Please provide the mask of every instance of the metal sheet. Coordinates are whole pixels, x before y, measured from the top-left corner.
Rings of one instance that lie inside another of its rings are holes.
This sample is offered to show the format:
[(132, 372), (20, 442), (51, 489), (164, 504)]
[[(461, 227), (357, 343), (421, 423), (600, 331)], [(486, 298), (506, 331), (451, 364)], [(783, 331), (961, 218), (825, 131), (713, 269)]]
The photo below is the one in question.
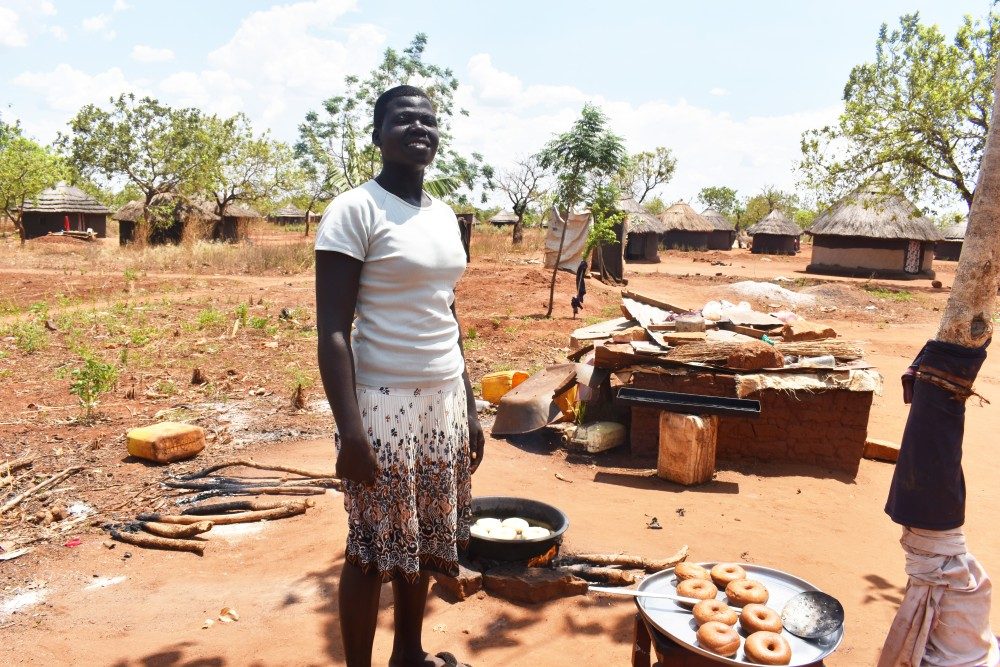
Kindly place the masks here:
[(755, 400), (701, 395), (632, 388), (619, 389), (617, 399), (620, 403), (636, 407), (646, 408), (678, 413), (699, 415), (708, 414), (728, 416), (753, 417), (759, 416), (761, 410), (759, 401)]
[(492, 432), (493, 436), (517, 435), (531, 432), (542, 428), (560, 416), (560, 411), (553, 398), (576, 382), (578, 364), (566, 363), (548, 367), (537, 373), (507, 393), (501, 398)]
[[(733, 658), (726, 658), (701, 648), (697, 643), (696, 634), (697, 628), (690, 610), (670, 600), (647, 598), (638, 598), (637, 605), (645, 618), (664, 634), (694, 652), (720, 663), (732, 665), (758, 664), (749, 660), (744, 651), (743, 644), (747, 635), (736, 625), (741, 638), (741, 647)], [(750, 578), (761, 582), (769, 591), (768, 606), (780, 614), (785, 604), (797, 593), (820, 590), (806, 581), (782, 571), (756, 565), (743, 565)], [(827, 637), (815, 640), (804, 640), (783, 630), (781, 634), (788, 641), (792, 651), (791, 667), (801, 667), (820, 661), (835, 651), (843, 640), (844, 630), (843, 626)], [(676, 580), (673, 567), (645, 578), (638, 586), (639, 590), (676, 594)], [(709, 569), (718, 563), (698, 563)], [(719, 599), (725, 601), (724, 593), (720, 592)]]

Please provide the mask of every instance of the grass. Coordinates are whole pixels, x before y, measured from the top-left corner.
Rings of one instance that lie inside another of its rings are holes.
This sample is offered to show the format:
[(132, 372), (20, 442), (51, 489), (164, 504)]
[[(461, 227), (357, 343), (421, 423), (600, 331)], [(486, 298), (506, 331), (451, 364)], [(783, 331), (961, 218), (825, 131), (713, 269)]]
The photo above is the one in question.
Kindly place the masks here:
[(862, 286), (864, 290), (873, 296), (880, 299), (896, 302), (908, 302), (914, 300), (914, 294), (906, 290), (896, 289), (866, 284)]
[(488, 224), (481, 224), (474, 227), (472, 234), (470, 254), (477, 259), (484, 259), (496, 261), (502, 261), (513, 256), (536, 255), (544, 250), (544, 242), (546, 230), (541, 228), (530, 228), (524, 229), (523, 240), (519, 246), (513, 246), (512, 241), (512, 232), (510, 228), (498, 228)]
[(222, 312), (213, 307), (209, 307), (199, 312), (196, 317), (197, 324), (199, 329), (212, 328), (220, 326), (225, 323), (225, 317)]
[(15, 346), (25, 354), (32, 354), (46, 348), (48, 344), (44, 329), (37, 323), (29, 321), (30, 322), (19, 322), (10, 326), (10, 335), (14, 337)]

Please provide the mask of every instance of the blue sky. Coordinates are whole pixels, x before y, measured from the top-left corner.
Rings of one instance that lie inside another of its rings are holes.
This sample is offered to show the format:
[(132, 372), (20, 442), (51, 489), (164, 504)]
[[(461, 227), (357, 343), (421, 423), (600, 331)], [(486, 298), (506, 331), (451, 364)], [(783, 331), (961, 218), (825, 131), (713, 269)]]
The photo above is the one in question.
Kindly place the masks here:
[(797, 181), (793, 169), (802, 130), (832, 121), (838, 113), (843, 86), (852, 65), (871, 59), (879, 26), (913, 10), (951, 35), (965, 14), (984, 15), (990, 4), (984, 0), (847, 0), (840, 2), (670, 2), (666, 1), (486, 2), (444, 0), (420, 3), (359, 0), (258, 1), (0, 0), (0, 115), (18, 119), (37, 138), (49, 142), (83, 103), (104, 103), (109, 96), (128, 90), (151, 94), (170, 104), (197, 106), (214, 113), (246, 112), (258, 127), (290, 141), (305, 111), (339, 90), (345, 74), (368, 72), (386, 46), (404, 47), (416, 31), (429, 34), (428, 60), (453, 68), (462, 85), (457, 99), (472, 115), (455, 124), (458, 147), (478, 151), (500, 168), (535, 150), (555, 132), (568, 128), (585, 100), (600, 104), (633, 151), (668, 145), (678, 157), (677, 175), (661, 192), (666, 200), (691, 199), (705, 185), (728, 184), (749, 195), (768, 185), (792, 189)]

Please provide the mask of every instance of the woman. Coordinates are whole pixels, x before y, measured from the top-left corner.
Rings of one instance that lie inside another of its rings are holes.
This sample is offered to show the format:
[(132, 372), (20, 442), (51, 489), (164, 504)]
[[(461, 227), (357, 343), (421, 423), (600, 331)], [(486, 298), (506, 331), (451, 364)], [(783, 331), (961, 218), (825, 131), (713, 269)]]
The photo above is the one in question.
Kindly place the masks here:
[(436, 154), (439, 138), (435, 112), (427, 95), (417, 87), (399, 86), (384, 92), (375, 103), (372, 142), (380, 149), (383, 167), (375, 179), (337, 197), (325, 211), (316, 239), (316, 285), (319, 370), (337, 427), (337, 474), (343, 481), (349, 528), (345, 562), (340, 581), (339, 606), (347, 667), (370, 666), (381, 583), (392, 580), (395, 603), (395, 636), (389, 665), (393, 667), (456, 665), (450, 653), (431, 656), (422, 649), (421, 629), (431, 570), (458, 574), (457, 543), (469, 540), (471, 476), (482, 461), (484, 441), (461, 348), (461, 335), (454, 308), (454, 288), (465, 267), (465, 255), (452, 209), (422, 191), (424, 172)]

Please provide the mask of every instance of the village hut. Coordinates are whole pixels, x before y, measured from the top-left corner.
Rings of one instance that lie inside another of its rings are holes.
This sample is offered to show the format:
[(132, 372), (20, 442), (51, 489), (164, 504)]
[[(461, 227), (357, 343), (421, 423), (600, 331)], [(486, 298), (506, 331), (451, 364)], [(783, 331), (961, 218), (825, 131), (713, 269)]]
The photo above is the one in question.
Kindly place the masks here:
[[(212, 227), (211, 239), (218, 242), (231, 243), (236, 243), (246, 237), (249, 226), (254, 220), (264, 219), (262, 215), (250, 206), (238, 201), (234, 201), (228, 204), (225, 210), (225, 215)], [(218, 208), (215, 213), (218, 214)]]
[[(165, 193), (153, 196), (149, 209), (150, 228), (146, 242), (152, 245), (179, 244), (185, 236), (195, 239), (204, 239), (208, 237), (210, 229), (222, 219), (211, 211), (208, 205), (192, 202), (174, 194)], [(140, 199), (131, 201), (119, 209), (112, 217), (119, 222), (119, 241), (122, 246), (136, 241), (136, 231), (143, 219), (144, 200)]]
[(710, 233), (708, 241), (708, 248), (715, 250), (728, 250), (732, 249), (737, 234), (735, 224), (719, 212), (712, 208), (707, 208), (700, 214), (713, 226), (713, 231)]
[(624, 198), (619, 201), (618, 210), (626, 215), (620, 235), (616, 229), (619, 240), (624, 239), (624, 260), (629, 261), (648, 261), (655, 262), (659, 261), (658, 253), (659, 239), (667, 226), (657, 217), (649, 213), (634, 198)]
[(75, 186), (61, 182), (53, 187), (43, 191), (35, 199), (25, 203), (22, 213), (22, 223), (25, 240), (40, 237), (52, 232), (73, 231), (85, 232), (90, 229), (100, 238), (105, 238), (107, 234), (107, 217), (112, 211)]
[(751, 236), (751, 252), (755, 254), (782, 254), (793, 255), (798, 252), (800, 238), (802, 231), (796, 224), (789, 220), (785, 214), (778, 210), (773, 210), (759, 222), (749, 227), (746, 232)]
[(499, 227), (516, 224), (518, 217), (514, 212), (508, 211), (501, 211), (489, 219), (489, 223), (493, 225)]
[(663, 225), (661, 236), (663, 247), (684, 250), (706, 250), (709, 245), (709, 238), (714, 229), (713, 225), (685, 202), (679, 201), (660, 214), (659, 219)]
[(944, 240), (936, 242), (934, 252), (934, 258), (940, 260), (955, 261), (959, 260), (963, 245), (967, 228), (968, 220), (951, 226), (945, 229), (942, 233)]
[(931, 220), (921, 214), (915, 205), (900, 195), (861, 189), (847, 196), (818, 217), (807, 231), (813, 238), (812, 260), (807, 267), (808, 272), (900, 278), (933, 277), (933, 244), (944, 239)]
[(275, 212), (270, 217), (271, 222), (282, 226), (287, 225), (304, 224), (306, 220), (306, 212), (290, 203)]

